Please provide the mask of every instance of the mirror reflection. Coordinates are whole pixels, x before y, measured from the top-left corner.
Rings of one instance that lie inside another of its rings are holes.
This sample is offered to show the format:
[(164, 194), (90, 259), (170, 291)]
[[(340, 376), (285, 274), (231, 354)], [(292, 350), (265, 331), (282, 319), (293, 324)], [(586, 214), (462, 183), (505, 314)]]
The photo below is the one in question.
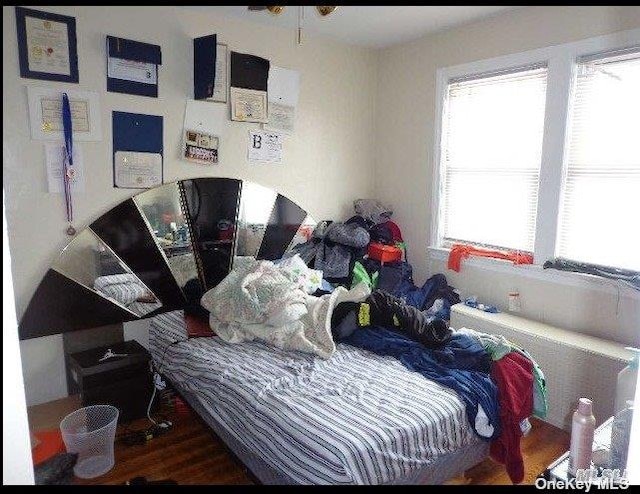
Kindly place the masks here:
[(102, 296), (126, 308), (135, 314), (141, 317), (163, 306), (150, 289), (118, 259), (116, 255), (109, 248), (90, 228), (86, 228), (68, 244), (51, 268), (76, 282), (96, 292)]
[(170, 268), (178, 284), (182, 289), (190, 281), (199, 284), (198, 272), (193, 250), (189, 228), (182, 206), (179, 187), (175, 182), (148, 190), (135, 196), (134, 200), (149, 224), (157, 244), (165, 254)]
[(303, 244), (310, 240), (317, 223), (311, 215), (307, 215), (302, 223), (299, 227), (293, 239), (287, 249), (287, 253), (291, 252), (297, 245)]
[(277, 195), (275, 191), (255, 183), (244, 181), (242, 187), (241, 199), (240, 203), (238, 219), (238, 230), (236, 244), (236, 257), (256, 257), (263, 239)]

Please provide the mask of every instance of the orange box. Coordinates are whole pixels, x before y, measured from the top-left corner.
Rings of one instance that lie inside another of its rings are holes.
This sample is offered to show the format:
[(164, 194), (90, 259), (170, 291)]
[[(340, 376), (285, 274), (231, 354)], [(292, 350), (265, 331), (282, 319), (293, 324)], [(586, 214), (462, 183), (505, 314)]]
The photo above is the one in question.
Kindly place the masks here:
[(402, 250), (395, 246), (388, 245), (377, 243), (370, 243), (368, 247), (368, 256), (373, 259), (380, 261), (382, 263), (398, 261), (402, 260)]

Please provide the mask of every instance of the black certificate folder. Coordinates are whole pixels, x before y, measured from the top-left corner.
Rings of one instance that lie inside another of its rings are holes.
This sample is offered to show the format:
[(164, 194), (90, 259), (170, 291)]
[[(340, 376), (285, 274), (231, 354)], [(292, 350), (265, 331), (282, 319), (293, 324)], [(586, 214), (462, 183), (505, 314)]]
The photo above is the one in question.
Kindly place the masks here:
[(161, 46), (111, 36), (107, 36), (107, 91), (154, 97), (158, 97), (158, 65), (161, 65)]
[(233, 87), (262, 91), (266, 92), (270, 64), (269, 60), (253, 55), (231, 52), (231, 74), (230, 85)]

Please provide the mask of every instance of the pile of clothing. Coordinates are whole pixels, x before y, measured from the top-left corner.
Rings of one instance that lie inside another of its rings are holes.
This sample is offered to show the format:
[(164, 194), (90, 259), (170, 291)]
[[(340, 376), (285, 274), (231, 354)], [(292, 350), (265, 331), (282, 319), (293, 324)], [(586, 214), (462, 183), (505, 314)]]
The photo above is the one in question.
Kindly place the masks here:
[(493, 335), (462, 327), (457, 333), (467, 335), (475, 339), (485, 350), (492, 360), (491, 377), (498, 387), (500, 417), (502, 432), (491, 445), (490, 452), (493, 459), (504, 464), (513, 483), (520, 483), (524, 477), (524, 463), (520, 448), (520, 438), (532, 428), (528, 420), (531, 415), (544, 419), (547, 414), (547, 399), (546, 382), (542, 370), (528, 352), (499, 335)]

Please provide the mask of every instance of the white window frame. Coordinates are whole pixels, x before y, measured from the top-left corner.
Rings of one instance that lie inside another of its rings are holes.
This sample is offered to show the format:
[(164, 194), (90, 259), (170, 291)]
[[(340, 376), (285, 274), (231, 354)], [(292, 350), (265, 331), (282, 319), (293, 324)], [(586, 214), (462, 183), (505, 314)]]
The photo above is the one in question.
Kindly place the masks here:
[(501, 271), (517, 269), (522, 273), (536, 278), (553, 279), (571, 285), (592, 285), (594, 277), (575, 273), (542, 272), (542, 265), (546, 260), (555, 256), (557, 243), (560, 203), (566, 167), (565, 153), (570, 110), (571, 95), (577, 59), (582, 56), (604, 53), (640, 43), (640, 29), (634, 29), (569, 43), (437, 69), (436, 73), (435, 130), (433, 162), (433, 177), (431, 193), (431, 207), (430, 256), (435, 259), (445, 259), (449, 250), (443, 243), (443, 227), (442, 202), (444, 180), (441, 162), (442, 128), (444, 105), (449, 80), (456, 78), (518, 68), (540, 63), (547, 65), (548, 71), (546, 100), (534, 247), (534, 265), (524, 265), (514, 266), (508, 262), (489, 259), (474, 259), (473, 265)]

